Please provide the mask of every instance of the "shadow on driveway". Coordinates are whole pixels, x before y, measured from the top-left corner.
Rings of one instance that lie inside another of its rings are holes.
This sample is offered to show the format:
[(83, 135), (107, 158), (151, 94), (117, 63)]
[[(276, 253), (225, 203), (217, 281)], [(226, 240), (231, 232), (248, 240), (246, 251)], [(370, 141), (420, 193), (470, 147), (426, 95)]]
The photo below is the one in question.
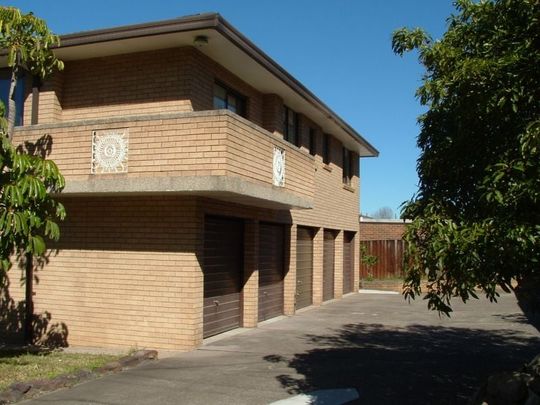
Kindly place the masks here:
[(329, 334), (319, 335), (307, 334), (303, 338), (319, 347), (287, 358), (277, 355), (268, 355), (263, 358), (270, 363), (283, 363), (304, 377), (294, 377), (288, 374), (279, 375), (277, 379), (290, 394), (333, 388), (357, 388), (360, 398), (356, 403), (367, 404), (464, 404), (490, 374), (499, 371), (516, 369), (540, 352), (540, 339), (515, 330), (506, 329), (488, 330), (470, 328), (412, 325), (401, 328), (390, 327), (379, 324), (358, 323), (345, 325)]

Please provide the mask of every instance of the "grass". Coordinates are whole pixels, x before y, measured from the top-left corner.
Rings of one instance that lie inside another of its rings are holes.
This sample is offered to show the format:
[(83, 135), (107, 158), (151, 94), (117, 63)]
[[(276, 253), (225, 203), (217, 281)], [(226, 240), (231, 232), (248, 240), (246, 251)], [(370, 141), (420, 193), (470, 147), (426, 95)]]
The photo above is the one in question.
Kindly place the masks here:
[(0, 349), (0, 391), (2, 391), (15, 382), (21, 382), (38, 379), (49, 379), (64, 374), (72, 373), (82, 369), (87, 369), (91, 370), (102, 366), (111, 361), (118, 359), (121, 356), (107, 355), (101, 355), (77, 353), (65, 353), (61, 351), (49, 351), (33, 352), (25, 350), (18, 350)]

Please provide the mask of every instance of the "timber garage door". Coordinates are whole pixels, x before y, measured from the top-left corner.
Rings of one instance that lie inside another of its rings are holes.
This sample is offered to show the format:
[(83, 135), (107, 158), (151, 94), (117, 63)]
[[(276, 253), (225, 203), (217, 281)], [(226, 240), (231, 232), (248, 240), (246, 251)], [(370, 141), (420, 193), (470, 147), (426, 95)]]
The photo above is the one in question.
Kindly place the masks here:
[(354, 236), (354, 232), (344, 232), (343, 253), (343, 294), (349, 293), (354, 291)]
[(334, 263), (335, 241), (335, 236), (333, 231), (328, 230), (324, 230), (323, 258), (323, 302), (334, 298)]
[(312, 305), (313, 285), (313, 232), (311, 228), (298, 227), (297, 232), (297, 247), (296, 276), (296, 309), (303, 308)]
[(203, 336), (206, 337), (239, 327), (241, 323), (241, 280), (243, 273), (243, 221), (234, 219), (217, 217), (205, 217), (204, 252), (204, 283)]
[(259, 286), (258, 309), (258, 320), (261, 321), (278, 316), (283, 314), (284, 298), (284, 285), (283, 281), (284, 271), (284, 230), (283, 226), (275, 224), (267, 224), (261, 223), (259, 229)]

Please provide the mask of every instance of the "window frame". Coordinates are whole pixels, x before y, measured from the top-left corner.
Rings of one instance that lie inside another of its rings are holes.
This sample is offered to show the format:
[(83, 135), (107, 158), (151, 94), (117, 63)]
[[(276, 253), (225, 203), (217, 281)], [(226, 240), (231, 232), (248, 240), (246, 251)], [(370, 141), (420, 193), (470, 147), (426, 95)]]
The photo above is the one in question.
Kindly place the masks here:
[[(25, 70), (21, 69), (17, 78), (17, 85), (15, 89), (15, 97), (16, 109), (15, 126), (24, 126), (24, 108), (27, 90), (27, 81), (29, 76)], [(0, 68), (0, 80), (7, 82), (5, 98), (0, 95), (0, 100), (4, 103), (5, 113), (5, 118), (7, 118), (9, 113), (9, 91), (11, 79), (11, 68)]]
[(317, 137), (316, 130), (310, 126), (309, 131), (309, 151), (310, 155), (315, 156), (317, 152)]
[(324, 133), (323, 135), (322, 150), (323, 163), (327, 165), (331, 164), (330, 163), (330, 136), (328, 133)]
[(343, 183), (348, 186), (351, 186), (353, 177), (355, 173), (354, 168), (355, 156), (354, 152), (350, 150), (343, 146), (343, 158), (342, 162), (343, 170)]
[[(298, 113), (289, 107), (284, 104), (284, 121), (283, 125), (284, 129), (284, 139), (288, 142), (298, 147), (299, 145), (299, 124)], [(292, 124), (294, 128), (294, 131), (291, 135), (290, 128), (290, 117), (291, 113), (293, 118), (293, 122)]]
[[(216, 100), (216, 86), (221, 87), (225, 92), (225, 100), (224, 98), (225, 105), (224, 109), (226, 109), (242, 117), (247, 118), (247, 104), (248, 98), (239, 92), (233, 89), (222, 82), (218, 80), (214, 80), (213, 97), (213, 109), (222, 109), (216, 107), (215, 98)], [(237, 106), (241, 105), (239, 110), (238, 107), (235, 112), (229, 108), (229, 97), (233, 97), (237, 100)], [(240, 100), (240, 105), (238, 102)]]

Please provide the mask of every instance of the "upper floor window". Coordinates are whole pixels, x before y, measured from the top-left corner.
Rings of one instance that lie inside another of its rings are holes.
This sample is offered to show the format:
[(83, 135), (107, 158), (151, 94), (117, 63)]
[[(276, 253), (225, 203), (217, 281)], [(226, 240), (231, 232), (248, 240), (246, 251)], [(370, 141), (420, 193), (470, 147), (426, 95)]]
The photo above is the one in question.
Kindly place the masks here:
[(316, 153), (316, 145), (317, 147), (316, 138), (316, 133), (315, 129), (311, 128), (309, 128), (309, 153), (314, 156)]
[(323, 140), (322, 149), (323, 163), (328, 164), (330, 163), (330, 135), (325, 133), (324, 135), (323, 133)]
[(214, 97), (213, 99), (214, 109), (227, 109), (241, 116), (245, 117), (246, 113), (246, 98), (240, 94), (220, 83), (214, 83)]
[[(25, 82), (25, 76), (21, 73), (17, 81), (17, 85), (15, 89), (15, 94), (16, 114), (15, 125), (21, 125), (22, 123), (24, 104)], [(0, 99), (4, 106), (5, 115), (7, 118), (8, 112), (8, 103), (9, 91), (11, 80), (11, 70), (7, 69), (0, 69)]]
[(353, 152), (344, 147), (343, 150), (343, 183), (350, 186), (352, 178), (355, 172), (354, 168), (355, 162), (355, 156)]
[(285, 140), (297, 146), (298, 146), (298, 142), (299, 138), (298, 133), (298, 114), (294, 111), (286, 106), (285, 105), (284, 128), (284, 136)]

